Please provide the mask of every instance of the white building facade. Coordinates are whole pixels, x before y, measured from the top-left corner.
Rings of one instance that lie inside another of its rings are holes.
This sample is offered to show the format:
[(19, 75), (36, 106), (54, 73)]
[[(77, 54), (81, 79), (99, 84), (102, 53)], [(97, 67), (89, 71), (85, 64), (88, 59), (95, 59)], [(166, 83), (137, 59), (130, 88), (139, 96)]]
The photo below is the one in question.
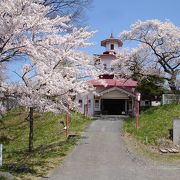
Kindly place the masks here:
[(77, 100), (79, 104), (79, 110), (80, 112), (91, 116), (98, 115), (125, 115), (134, 114), (135, 95), (134, 91), (136, 86), (137, 86), (137, 82), (132, 80), (122, 79), (114, 79), (113, 70), (111, 66), (112, 61), (116, 59), (116, 53), (119, 47), (121, 47), (123, 43), (118, 39), (115, 39), (111, 33), (111, 37), (102, 41), (101, 42), (101, 46), (105, 46), (105, 52), (103, 52), (103, 54), (98, 55), (94, 63), (96, 67), (97, 66), (102, 67), (109, 73), (101, 75), (100, 78), (104, 80), (106, 83), (106, 87), (101, 84), (98, 80), (91, 80), (86, 83), (88, 83), (92, 84), (96, 89), (96, 96), (92, 93), (87, 94), (89, 95), (83, 96), (78, 95)]

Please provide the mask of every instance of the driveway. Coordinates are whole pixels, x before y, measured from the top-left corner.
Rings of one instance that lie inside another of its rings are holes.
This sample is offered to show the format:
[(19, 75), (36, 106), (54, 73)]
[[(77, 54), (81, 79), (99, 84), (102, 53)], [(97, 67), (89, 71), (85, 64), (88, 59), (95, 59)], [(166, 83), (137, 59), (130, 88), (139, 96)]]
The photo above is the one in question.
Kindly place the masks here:
[(146, 162), (146, 160), (128, 151), (126, 146), (121, 136), (120, 131), (121, 125), (122, 127), (123, 120), (119, 118), (108, 118), (104, 119), (99, 119), (93, 122), (85, 132), (80, 143), (76, 147), (71, 154), (67, 157), (62, 165), (54, 171), (54, 173), (47, 179), (54, 180), (180, 180), (180, 167), (162, 164), (161, 165), (150, 161)]

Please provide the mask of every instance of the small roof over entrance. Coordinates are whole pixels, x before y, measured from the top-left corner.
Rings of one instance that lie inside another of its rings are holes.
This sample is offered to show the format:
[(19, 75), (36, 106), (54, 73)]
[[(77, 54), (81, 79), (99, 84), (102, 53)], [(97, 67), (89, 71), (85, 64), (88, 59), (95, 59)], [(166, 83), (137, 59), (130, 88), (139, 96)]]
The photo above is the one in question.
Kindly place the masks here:
[(118, 87), (111, 87), (113, 88), (109, 88), (104, 90), (100, 92), (99, 91), (99, 96), (100, 94), (101, 98), (108, 99), (129, 99), (129, 97), (135, 97), (135, 94), (131, 92)]
[(127, 90), (123, 89), (119, 87), (112, 87), (103, 90), (97, 93), (100, 95), (101, 109), (100, 107), (101, 114), (112, 115), (125, 115), (129, 113), (132, 108), (132, 102), (135, 96), (135, 94), (134, 93)]

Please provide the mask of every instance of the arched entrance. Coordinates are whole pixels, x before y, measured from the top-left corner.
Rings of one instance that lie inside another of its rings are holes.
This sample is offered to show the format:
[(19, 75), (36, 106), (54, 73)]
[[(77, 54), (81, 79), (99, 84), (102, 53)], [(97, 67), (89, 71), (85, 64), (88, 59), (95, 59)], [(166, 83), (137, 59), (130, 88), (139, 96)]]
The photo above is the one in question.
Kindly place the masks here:
[(117, 87), (112, 87), (114, 88), (107, 89), (103, 91), (100, 93), (101, 97), (101, 114), (108, 115), (125, 115), (129, 113), (129, 109), (130, 109), (132, 105), (131, 104), (131, 93), (128, 92), (122, 89)]

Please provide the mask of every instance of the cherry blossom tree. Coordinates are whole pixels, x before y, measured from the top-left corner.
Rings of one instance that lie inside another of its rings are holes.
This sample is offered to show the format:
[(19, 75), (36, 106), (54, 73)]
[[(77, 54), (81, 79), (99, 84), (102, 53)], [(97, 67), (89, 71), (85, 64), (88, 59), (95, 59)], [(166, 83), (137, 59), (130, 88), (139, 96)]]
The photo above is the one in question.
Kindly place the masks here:
[(86, 93), (90, 90), (94, 90), (92, 86), (88, 84), (82, 76), (90, 76), (96, 79), (100, 73), (89, 61), (93, 60), (79, 49), (93, 44), (86, 41), (95, 33), (93, 32), (88, 32), (86, 27), (78, 29), (71, 26), (72, 30), (71, 32), (66, 30), (70, 27), (69, 22), (71, 17), (65, 16), (56, 16), (54, 19), (46, 15), (52, 7), (43, 5), (42, 0), (1, 0), (0, 5), (1, 18), (0, 21), (1, 26), (0, 35), (0, 63), (12, 60), (21, 57), (26, 57), (31, 60), (31, 64), (24, 65), (21, 75), (17, 73), (21, 78), (20, 82), (13, 84), (2, 83), (1, 87), (1, 91), (16, 97), (20, 105), (29, 108), (29, 116), (28, 116), (30, 132), (29, 133), (29, 151), (32, 151), (33, 147), (33, 116), (34, 110), (43, 111), (49, 111), (57, 113), (66, 111), (67, 113), (70, 109), (74, 109), (78, 106), (74, 101), (74, 97), (79, 93)]
[(114, 71), (116, 77), (121, 78), (129, 79), (130, 78), (138, 81), (151, 75), (151, 76), (160, 77), (164, 76), (163, 72), (159, 69), (159, 66), (157, 69), (156, 63), (155, 65), (153, 60), (152, 62), (152, 57), (151, 53), (148, 48), (144, 47), (144, 45), (140, 45), (138, 48), (134, 48), (130, 49), (126, 48), (123, 49), (117, 53), (116, 60), (113, 61), (112, 64)]
[[(127, 40), (131, 40), (136, 41), (144, 45), (139, 47), (141, 48), (138, 50), (140, 54), (138, 55), (140, 59), (144, 59), (141, 55), (142, 48), (144, 48), (147, 53), (150, 69), (155, 71), (159, 69), (159, 71), (164, 73), (164, 79), (166, 79), (172, 91), (176, 91), (177, 87), (177, 83), (179, 78), (180, 68), (180, 28), (176, 26), (169, 21), (162, 22), (158, 20), (149, 20), (142, 22), (143, 21), (138, 21), (134, 24), (131, 27), (130, 31), (125, 31), (121, 33), (120, 34), (121, 39), (125, 41)], [(151, 72), (150, 70), (149, 75), (153, 74), (152, 70)]]
[[(5, 81), (6, 80), (8, 76), (7, 75), (7, 68), (5, 63), (0, 63), (0, 88), (3, 81), (4, 83)], [(3, 105), (4, 95), (1, 91), (1, 87), (0, 90), (0, 116), (3, 116), (6, 112), (6, 107)]]

